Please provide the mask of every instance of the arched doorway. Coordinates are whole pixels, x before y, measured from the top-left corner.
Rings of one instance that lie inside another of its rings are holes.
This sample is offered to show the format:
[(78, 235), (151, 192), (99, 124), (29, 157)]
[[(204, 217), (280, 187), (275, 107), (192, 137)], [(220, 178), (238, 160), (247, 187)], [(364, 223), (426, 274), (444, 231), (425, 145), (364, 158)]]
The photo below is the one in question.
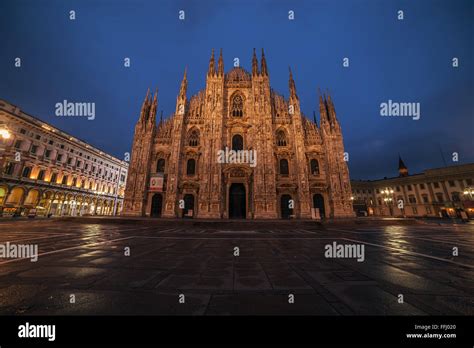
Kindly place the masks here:
[(6, 203), (7, 204), (12, 206), (19, 207), (22, 202), (23, 196), (24, 198), (25, 191), (23, 188), (19, 187), (15, 187), (10, 193), (7, 198)]
[(322, 195), (320, 194), (314, 194), (313, 197), (313, 206), (314, 208), (318, 208), (319, 210), (320, 217), (323, 218), (325, 217), (325, 210), (324, 199)]
[(194, 215), (194, 195), (190, 194), (185, 194), (183, 200), (184, 198), (184, 206), (183, 213), (183, 217), (192, 218)]
[(246, 219), (246, 190), (244, 184), (240, 183), (234, 183), (230, 185), (229, 194), (229, 218), (238, 219)]
[(162, 194), (159, 193), (155, 193), (152, 198), (151, 211), (151, 217), (161, 217), (162, 209), (162, 205), (163, 199)]
[(284, 219), (289, 219), (292, 214), (293, 216), (293, 202), (289, 202), (292, 200), (291, 196), (287, 194), (283, 194), (281, 197), (280, 201), (281, 209), (281, 218)]

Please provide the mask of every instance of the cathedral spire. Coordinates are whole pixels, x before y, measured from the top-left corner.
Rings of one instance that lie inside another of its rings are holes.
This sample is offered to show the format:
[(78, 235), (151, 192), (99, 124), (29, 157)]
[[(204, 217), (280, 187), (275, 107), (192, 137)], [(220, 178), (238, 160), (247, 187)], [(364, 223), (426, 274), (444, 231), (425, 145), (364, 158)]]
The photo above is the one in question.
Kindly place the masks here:
[(333, 103), (328, 89), (327, 92), (327, 96), (326, 103), (328, 111), (328, 117), (331, 124), (332, 124), (336, 123), (335, 112), (334, 104)]
[(322, 96), (321, 91), (322, 90), (318, 89), (319, 95), (319, 100), (320, 118), (320, 124), (321, 126), (329, 124), (328, 123), (328, 116), (326, 103)]
[(216, 73), (215, 66), (214, 51), (214, 47), (212, 50), (211, 57), (209, 63), (208, 76), (214, 76)]
[(316, 112), (317, 111), (313, 110), (313, 120), (314, 124), (316, 124), (317, 127), (317, 123)]
[(291, 69), (291, 67), (289, 67), (289, 84), (290, 98), (294, 98), (298, 99), (296, 92), (296, 88)]
[(218, 61), (218, 76), (224, 76), (224, 70), (223, 55), (223, 51), (221, 47), (220, 52), (220, 53)]
[(184, 72), (184, 74), (183, 79), (181, 83), (179, 95), (181, 97), (186, 97), (187, 85), (187, 67), (186, 65)]
[(147, 91), (147, 93), (144, 100), (143, 105), (146, 105), (144, 104), (148, 101), (150, 94), (150, 88), (148, 88)]
[(256, 54), (256, 51), (254, 47), (253, 51), (252, 64), (252, 75), (254, 75), (254, 76), (259, 74), (258, 66), (258, 62)]
[(336, 115), (335, 107), (331, 97), (329, 91), (327, 91), (328, 95), (326, 105), (327, 103), (328, 114), (331, 125), (336, 131), (340, 131), (340, 126), (338, 121)]
[(261, 72), (262, 76), (268, 76), (268, 73), (266, 61), (263, 47), (262, 49), (261, 62)]
[(151, 105), (148, 117), (148, 122), (149, 122), (154, 125), (156, 121), (157, 100), (158, 92), (158, 88), (156, 88), (152, 103), (151, 104)]
[(144, 122), (147, 118), (149, 113), (150, 105), (150, 88), (148, 88), (147, 93), (144, 100), (142, 105), (140, 114), (139, 121)]

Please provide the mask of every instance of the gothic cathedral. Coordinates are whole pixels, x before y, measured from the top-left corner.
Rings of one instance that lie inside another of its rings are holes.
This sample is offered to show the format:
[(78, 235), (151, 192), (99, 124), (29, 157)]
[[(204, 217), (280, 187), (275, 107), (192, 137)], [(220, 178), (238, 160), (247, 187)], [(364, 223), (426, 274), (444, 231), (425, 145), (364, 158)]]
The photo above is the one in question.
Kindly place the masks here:
[[(178, 217), (220, 219), (265, 219), (296, 218), (309, 219), (317, 217), (336, 218), (353, 216), (349, 172), (344, 156), (342, 132), (336, 116), (334, 105), (329, 95), (319, 95), (320, 125), (302, 114), (294, 80), (290, 69), (288, 99), (271, 89), (265, 56), (262, 49), (260, 67), (254, 49), (251, 73), (240, 67), (235, 67), (225, 74), (222, 49), (216, 66), (213, 50), (210, 60), (205, 89), (188, 99), (186, 70), (176, 102), (176, 110), (169, 118), (157, 120), (157, 91), (153, 97), (147, 92), (135, 130), (129, 171), (126, 188), (123, 215), (173, 218)], [(249, 153), (254, 162), (217, 160), (224, 153)]]

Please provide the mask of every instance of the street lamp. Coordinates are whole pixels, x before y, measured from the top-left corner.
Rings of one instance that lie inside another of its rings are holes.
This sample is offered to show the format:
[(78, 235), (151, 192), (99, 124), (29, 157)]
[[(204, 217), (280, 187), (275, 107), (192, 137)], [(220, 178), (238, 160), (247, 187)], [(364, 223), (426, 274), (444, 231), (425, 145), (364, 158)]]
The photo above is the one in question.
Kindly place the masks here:
[(4, 139), (9, 139), (11, 137), (11, 133), (7, 127), (4, 124), (0, 124), (0, 136)]
[(468, 187), (463, 191), (465, 192), (463, 192), (465, 196), (469, 196), (469, 199), (472, 200), (474, 195), (474, 188)]
[(384, 198), (383, 199), (389, 209), (391, 217), (393, 214), (392, 206), (391, 205), (393, 201), (392, 194), (393, 196), (394, 190), (391, 188), (386, 188), (385, 190), (383, 189), (382, 188), (381, 192)]

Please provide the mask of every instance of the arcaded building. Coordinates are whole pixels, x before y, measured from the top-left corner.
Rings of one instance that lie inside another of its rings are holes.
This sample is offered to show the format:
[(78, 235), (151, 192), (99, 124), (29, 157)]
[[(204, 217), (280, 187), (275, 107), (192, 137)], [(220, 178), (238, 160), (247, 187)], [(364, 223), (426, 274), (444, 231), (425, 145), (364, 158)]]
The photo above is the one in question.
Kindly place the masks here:
[(353, 216), (349, 173), (345, 159), (342, 133), (331, 96), (319, 95), (320, 122), (310, 121), (301, 111), (295, 82), (290, 70), (289, 77), (289, 97), (285, 98), (271, 88), (266, 60), (262, 49), (260, 64), (254, 50), (251, 73), (240, 67), (234, 67), (225, 73), (222, 50), (216, 64), (213, 51), (210, 59), (205, 88), (189, 98), (187, 94), (187, 76), (185, 72), (177, 98), (175, 112), (165, 119), (157, 120), (158, 95), (146, 95), (135, 129), (131, 159), (125, 194), (123, 215), (133, 216), (268, 219), (287, 218), (310, 218), (317, 216), (340, 218)]
[(461, 212), (465, 212), (470, 219), (474, 218), (474, 164), (464, 164), (428, 169), (420, 173), (410, 174), (407, 167), (400, 157), (399, 162), (399, 176), (377, 180), (357, 181), (352, 181), (354, 209), (359, 215), (404, 217), (462, 217)]
[(24, 112), (16, 105), (0, 100), (0, 215), (7, 216), (17, 215), (56, 216), (104, 215), (118, 215), (122, 210), (128, 163), (116, 158), (69, 134)]

